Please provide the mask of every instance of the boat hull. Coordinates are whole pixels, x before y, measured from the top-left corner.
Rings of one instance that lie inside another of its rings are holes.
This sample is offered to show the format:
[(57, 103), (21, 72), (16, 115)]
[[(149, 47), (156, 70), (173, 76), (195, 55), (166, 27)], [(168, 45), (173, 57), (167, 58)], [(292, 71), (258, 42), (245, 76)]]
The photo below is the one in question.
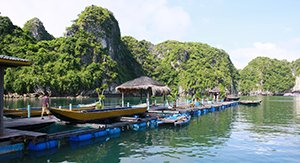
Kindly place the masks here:
[(244, 105), (255, 106), (260, 104), (262, 102), (260, 101), (240, 101), (239, 104)]
[[(28, 117), (28, 112), (27, 108), (21, 108), (19, 109), (4, 109), (4, 116), (14, 118)], [(36, 117), (41, 116), (42, 108), (32, 108), (30, 111), (30, 117)], [(96, 108), (94, 107), (81, 107), (77, 108), (73, 108), (73, 110), (93, 110)], [(48, 115), (48, 112), (44, 112), (44, 115)], [(66, 110), (69, 108), (63, 108), (62, 109)], [(50, 111), (49, 114), (51, 114)]]
[(112, 118), (128, 115), (132, 115), (145, 113), (147, 109), (147, 107), (133, 108), (129, 107), (125, 107), (123, 108), (103, 109), (99, 110), (89, 111), (73, 111), (61, 109), (53, 109), (55, 108), (50, 109), (50, 112), (55, 116), (60, 119), (64, 121), (73, 122), (83, 122), (94, 121)]

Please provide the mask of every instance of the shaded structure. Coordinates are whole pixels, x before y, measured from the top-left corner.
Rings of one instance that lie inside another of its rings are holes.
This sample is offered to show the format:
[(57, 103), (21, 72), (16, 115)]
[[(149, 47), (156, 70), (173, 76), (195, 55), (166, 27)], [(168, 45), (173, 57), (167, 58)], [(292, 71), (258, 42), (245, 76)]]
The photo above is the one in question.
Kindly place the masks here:
[(144, 76), (143, 76), (141, 77), (140, 77), (130, 81), (124, 83), (119, 86), (116, 87), (116, 90), (122, 93), (122, 107), (124, 107), (124, 93), (141, 93), (142, 95), (141, 91), (144, 90), (147, 92), (147, 105), (149, 109), (149, 98), (151, 93), (153, 96), (158, 95), (162, 95), (164, 96), (169, 94), (171, 90), (170, 88), (163, 84), (148, 77)]
[(213, 95), (213, 98), (216, 102), (219, 98), (220, 93), (220, 89), (216, 87), (214, 88), (210, 90), (209, 89), (209, 94)]
[(23, 66), (27, 66), (31, 65), (31, 62), (25, 59), (18, 58), (9, 56), (0, 55), (0, 135), (3, 135), (3, 129), (4, 131), (3, 124), (3, 105), (4, 101), (3, 97), (4, 93), (4, 71), (6, 67), (14, 67)]

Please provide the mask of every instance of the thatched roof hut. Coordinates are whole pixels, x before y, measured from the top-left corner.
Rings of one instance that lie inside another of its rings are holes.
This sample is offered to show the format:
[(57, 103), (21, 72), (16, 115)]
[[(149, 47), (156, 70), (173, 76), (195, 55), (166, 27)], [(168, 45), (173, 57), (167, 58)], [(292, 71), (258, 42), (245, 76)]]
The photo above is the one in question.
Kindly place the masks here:
[(149, 110), (149, 97), (151, 92), (153, 96), (158, 95), (167, 95), (170, 93), (171, 89), (163, 84), (148, 77), (144, 76), (143, 76), (127, 82), (126, 82), (121, 85), (116, 87), (116, 90), (122, 93), (122, 108), (124, 105), (124, 93), (130, 93), (141, 92), (142, 90), (146, 90), (147, 94), (147, 105)]
[(138, 92), (141, 90), (146, 90), (153, 93), (151, 94), (154, 95), (167, 95), (170, 93), (171, 89), (163, 84), (148, 77), (144, 76), (143, 76), (127, 82), (126, 82), (121, 85), (116, 87), (116, 90), (122, 93), (131, 93)]
[(209, 90), (209, 93), (215, 94), (219, 94), (220, 93), (220, 89), (216, 87), (211, 90)]

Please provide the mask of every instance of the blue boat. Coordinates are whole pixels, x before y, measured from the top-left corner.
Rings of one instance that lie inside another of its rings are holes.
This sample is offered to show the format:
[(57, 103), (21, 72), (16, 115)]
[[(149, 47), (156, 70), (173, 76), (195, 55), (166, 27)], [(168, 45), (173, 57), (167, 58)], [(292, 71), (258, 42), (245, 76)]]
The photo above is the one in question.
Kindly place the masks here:
[(159, 118), (158, 122), (157, 120), (158, 125), (164, 125), (171, 124), (175, 126), (181, 126), (189, 123), (189, 122), (191, 118), (191, 116), (190, 115), (185, 113), (180, 113), (182, 114), (174, 114), (160, 118)]

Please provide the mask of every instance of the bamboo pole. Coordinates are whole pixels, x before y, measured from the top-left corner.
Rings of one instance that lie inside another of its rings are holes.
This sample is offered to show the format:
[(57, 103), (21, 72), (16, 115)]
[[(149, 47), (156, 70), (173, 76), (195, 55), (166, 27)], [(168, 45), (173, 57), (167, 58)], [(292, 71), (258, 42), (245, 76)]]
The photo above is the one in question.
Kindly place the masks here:
[(151, 109), (150, 108), (150, 103), (149, 98), (150, 94), (149, 96), (149, 91), (147, 91), (147, 110)]
[(124, 107), (124, 93), (122, 91), (122, 107)]
[(4, 128), (3, 127), (3, 108), (4, 98), (3, 100), (4, 94), (3, 96), (4, 92), (4, 67), (0, 67), (0, 135), (3, 135)]

